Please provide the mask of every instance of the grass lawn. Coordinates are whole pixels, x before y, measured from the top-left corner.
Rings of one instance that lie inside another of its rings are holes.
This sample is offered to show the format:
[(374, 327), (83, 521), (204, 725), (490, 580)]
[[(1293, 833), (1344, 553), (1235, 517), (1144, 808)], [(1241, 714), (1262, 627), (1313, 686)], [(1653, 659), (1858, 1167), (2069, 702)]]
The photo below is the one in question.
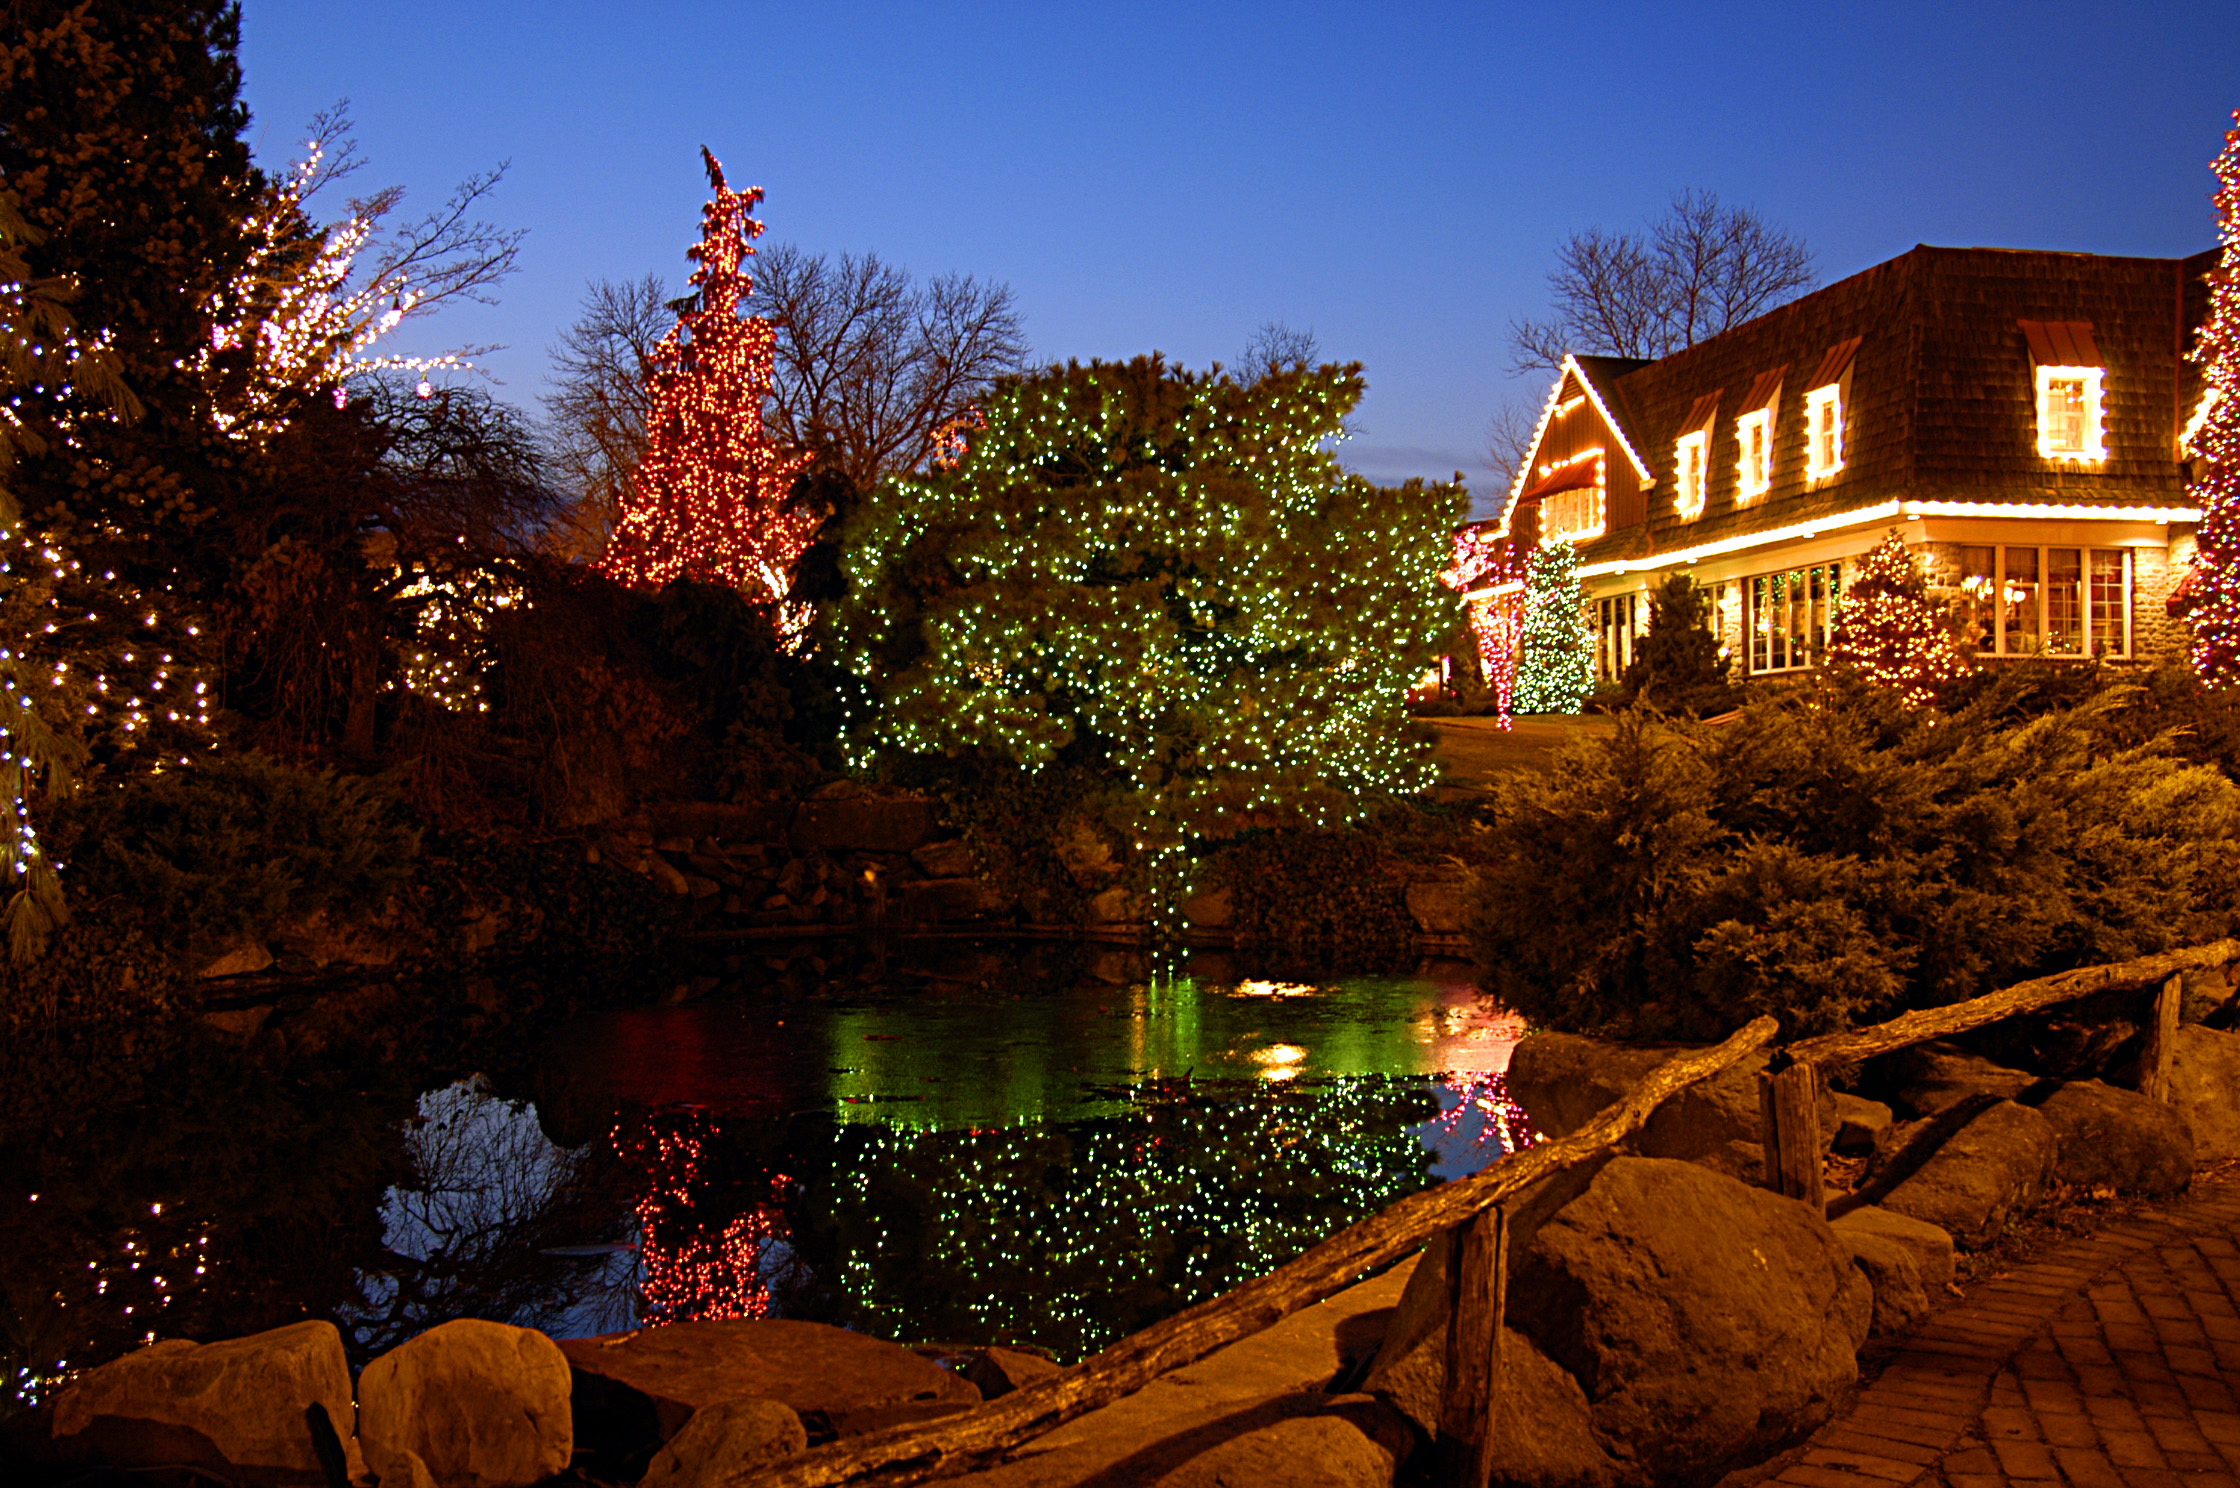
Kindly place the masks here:
[(1491, 716), (1427, 719), (1438, 728), (1441, 737), (1436, 756), (1444, 768), (1444, 790), (1476, 791), (1485, 789), (1496, 771), (1513, 768), (1544, 768), (1560, 748), (1580, 739), (1607, 735), (1615, 728), (1615, 720), (1609, 716), (1534, 715), (1516, 717), (1510, 730), (1503, 731)]

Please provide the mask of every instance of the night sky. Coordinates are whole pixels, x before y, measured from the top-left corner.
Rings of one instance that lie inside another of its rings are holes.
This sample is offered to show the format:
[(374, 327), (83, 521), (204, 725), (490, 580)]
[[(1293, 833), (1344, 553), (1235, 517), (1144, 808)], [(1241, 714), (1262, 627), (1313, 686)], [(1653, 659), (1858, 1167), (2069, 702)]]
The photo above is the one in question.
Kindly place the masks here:
[(489, 341), (500, 395), (532, 406), (543, 389), (546, 348), (574, 315), (587, 279), (661, 272), (681, 282), (705, 187), (696, 152), (706, 142), (738, 180), (766, 187), (767, 242), (876, 253), (921, 274), (961, 270), (1012, 284), (1037, 359), (1116, 358), (1156, 349), (1193, 366), (1228, 358), (1268, 319), (1315, 331), (1325, 356), (1365, 362), (1371, 390), (1345, 458), (1380, 481), (1465, 471), (1483, 493), (1484, 428), (1495, 405), (1544, 393), (1507, 373), (1506, 322), (1542, 310), (1552, 247), (1575, 228), (1635, 226), (1681, 187), (1705, 187), (1803, 234), (1830, 281), (1927, 242), (2177, 256), (2214, 243), (2208, 164), (2240, 99), (2240, 8), (2223, 3), (1816, 6), (1054, 4), (1001, 6), (305, 0), (246, 0), (244, 56), (259, 161), (284, 167), (314, 112), (347, 97), (369, 165), (357, 187), (402, 183), (425, 210), (468, 173), (511, 160), (489, 215), (530, 233), (499, 305), (447, 311), (398, 344), (421, 352)]

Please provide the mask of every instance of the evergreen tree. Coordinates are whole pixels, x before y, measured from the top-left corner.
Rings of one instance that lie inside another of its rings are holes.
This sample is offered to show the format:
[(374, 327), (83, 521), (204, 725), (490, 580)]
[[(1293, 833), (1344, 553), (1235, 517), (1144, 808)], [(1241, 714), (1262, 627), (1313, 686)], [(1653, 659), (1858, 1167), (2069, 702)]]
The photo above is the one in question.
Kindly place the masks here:
[(1567, 541), (1539, 544), (1527, 561), (1525, 611), (1515, 683), (1515, 711), (1522, 713), (1578, 713), (1593, 687), (1593, 638), (1586, 621), (1584, 590), (1577, 576), (1578, 561), (1575, 548)]
[(2204, 414), (2188, 445), (2207, 468), (2188, 486), (2192, 501), (2204, 511), (2194, 566), (2188, 582), (2193, 639), (2190, 658), (2197, 673), (2212, 687), (2227, 688), (2240, 681), (2240, 127), (2227, 133), (2225, 148), (2213, 165), (2220, 185), (2215, 195), (2223, 252), (2211, 279), (2211, 310), (2192, 354), (2204, 369)]
[(730, 190), (715, 156), (702, 150), (715, 197), (703, 211), (703, 239), (689, 250), (699, 297), (654, 353), (646, 448), (631, 489), (623, 498), (601, 570), (625, 585), (657, 589), (678, 578), (732, 586), (770, 606), (783, 634), (798, 636), (807, 622), (807, 609), (790, 598), (797, 565), (818, 530), (819, 516), (790, 502), (793, 479), (809, 456), (783, 450), (764, 429), (763, 412), (772, 387), (775, 332), (767, 320), (739, 314), (753, 284), (745, 264), (764, 225), (750, 215), (763, 192)]
[(1650, 595), (1650, 623), (1633, 647), (1633, 657), (1621, 679), (1627, 701), (1644, 703), (1668, 712), (1718, 712), (1730, 704), (1729, 662), (1713, 629), (1710, 594), (1684, 571), (1668, 575)]
[(1850, 570), (1828, 654), (1830, 668), (1859, 675), (1871, 685), (1901, 697), (1910, 706), (1921, 707), (1934, 700), (1936, 690), (1966, 670), (1943, 609), (1929, 597), (1921, 570), (1900, 537), (1892, 532)]
[(869, 493), (849, 536), (850, 593), (837, 616), (844, 657), (875, 703), (857, 716), (859, 764), (881, 751), (923, 755), (983, 751), (1035, 768), (1057, 762), (1091, 771), (1118, 786), (1119, 831), (1158, 852), (1249, 824), (1335, 823), (1359, 813), (1361, 791), (1425, 789), (1437, 775), (1425, 745), (1408, 736), (1403, 700), (1453, 622), (1452, 597), (1438, 579), (1465, 500), (1458, 487), (1379, 489), (1341, 470), (1327, 447), (1364, 391), (1358, 366), (1275, 371), (1251, 384), (1179, 372), (1153, 356), (1122, 364), (1068, 365), (1000, 384), (958, 459)]

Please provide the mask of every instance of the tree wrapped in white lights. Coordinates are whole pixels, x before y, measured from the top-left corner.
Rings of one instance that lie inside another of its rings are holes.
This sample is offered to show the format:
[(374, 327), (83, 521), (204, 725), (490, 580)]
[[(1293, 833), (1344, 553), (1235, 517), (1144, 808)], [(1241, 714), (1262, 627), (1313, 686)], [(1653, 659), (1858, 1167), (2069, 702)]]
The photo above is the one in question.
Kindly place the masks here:
[(1454, 625), (1454, 598), (1439, 579), (1467, 497), (1455, 486), (1380, 489), (1341, 470), (1329, 449), (1364, 389), (1358, 366), (1272, 372), (1251, 384), (1182, 372), (1153, 357), (1120, 364), (1071, 365), (1000, 384), (961, 459), (873, 493), (850, 535), (851, 594), (837, 619), (846, 662), (877, 702), (854, 719), (857, 762), (883, 754), (992, 753), (1034, 768), (1059, 760), (1095, 770), (1120, 786), (1119, 830), (1156, 853), (1249, 824), (1334, 824), (1358, 815), (1366, 793), (1421, 791), (1437, 778), (1428, 747), (1407, 734), (1403, 700)]

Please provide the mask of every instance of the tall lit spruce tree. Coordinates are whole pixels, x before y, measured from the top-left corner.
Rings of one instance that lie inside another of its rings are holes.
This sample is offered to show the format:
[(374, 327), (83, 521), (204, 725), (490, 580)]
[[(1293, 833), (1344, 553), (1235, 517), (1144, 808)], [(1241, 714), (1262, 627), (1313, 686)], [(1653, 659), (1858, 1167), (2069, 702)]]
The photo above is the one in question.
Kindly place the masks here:
[(1966, 669), (1942, 609), (1930, 596), (1918, 564), (1898, 534), (1892, 533), (1859, 561), (1848, 577), (1828, 654), (1830, 668), (1859, 675), (1874, 687), (1897, 694), (1911, 707), (1922, 707), (1934, 700), (1936, 689)]
[(2240, 126), (2227, 133), (2225, 148), (2213, 164), (2220, 185), (2215, 195), (2223, 252), (2211, 278), (2210, 310), (2192, 354), (2204, 369), (2206, 413), (2189, 442), (2205, 469), (2188, 487), (2192, 501), (2204, 511), (2192, 579), (2192, 664), (2205, 683), (2224, 689), (2240, 683)]
[(1340, 469), (1330, 449), (1365, 387), (1357, 365), (1275, 371), (1250, 384), (1177, 370), (1153, 356), (1121, 364), (1070, 365), (999, 384), (980, 430), (953, 463), (878, 489), (853, 521), (847, 561), (852, 593), (836, 618), (847, 663), (876, 701), (854, 720), (856, 755), (993, 753), (1034, 769), (1059, 760), (1098, 772), (1119, 786), (1116, 828), (1169, 864), (1187, 843), (1250, 824), (1335, 824), (1358, 814), (1364, 793), (1422, 790), (1436, 777), (1427, 747), (1407, 735), (1402, 700), (1453, 625), (1453, 599), (1438, 580), (1467, 497), (1455, 486), (1379, 488)]
[(1586, 624), (1584, 590), (1577, 576), (1578, 562), (1575, 547), (1565, 540), (1539, 543), (1527, 561), (1525, 609), (1515, 683), (1515, 711), (1521, 713), (1577, 713), (1593, 687), (1592, 636)]
[(798, 636), (807, 622), (806, 608), (790, 598), (795, 569), (819, 526), (819, 515), (790, 502), (793, 479), (809, 457), (783, 449), (765, 430), (763, 414), (773, 380), (774, 329), (764, 318), (741, 316), (740, 305), (753, 286), (747, 263), (763, 224), (751, 216), (762, 190), (731, 190), (715, 156), (702, 150), (714, 196), (703, 212), (703, 239), (689, 250), (699, 297), (656, 349), (650, 382), (647, 450), (618, 511), (612, 542), (598, 567), (620, 583), (655, 590), (677, 579), (728, 585), (771, 607), (782, 634)]

